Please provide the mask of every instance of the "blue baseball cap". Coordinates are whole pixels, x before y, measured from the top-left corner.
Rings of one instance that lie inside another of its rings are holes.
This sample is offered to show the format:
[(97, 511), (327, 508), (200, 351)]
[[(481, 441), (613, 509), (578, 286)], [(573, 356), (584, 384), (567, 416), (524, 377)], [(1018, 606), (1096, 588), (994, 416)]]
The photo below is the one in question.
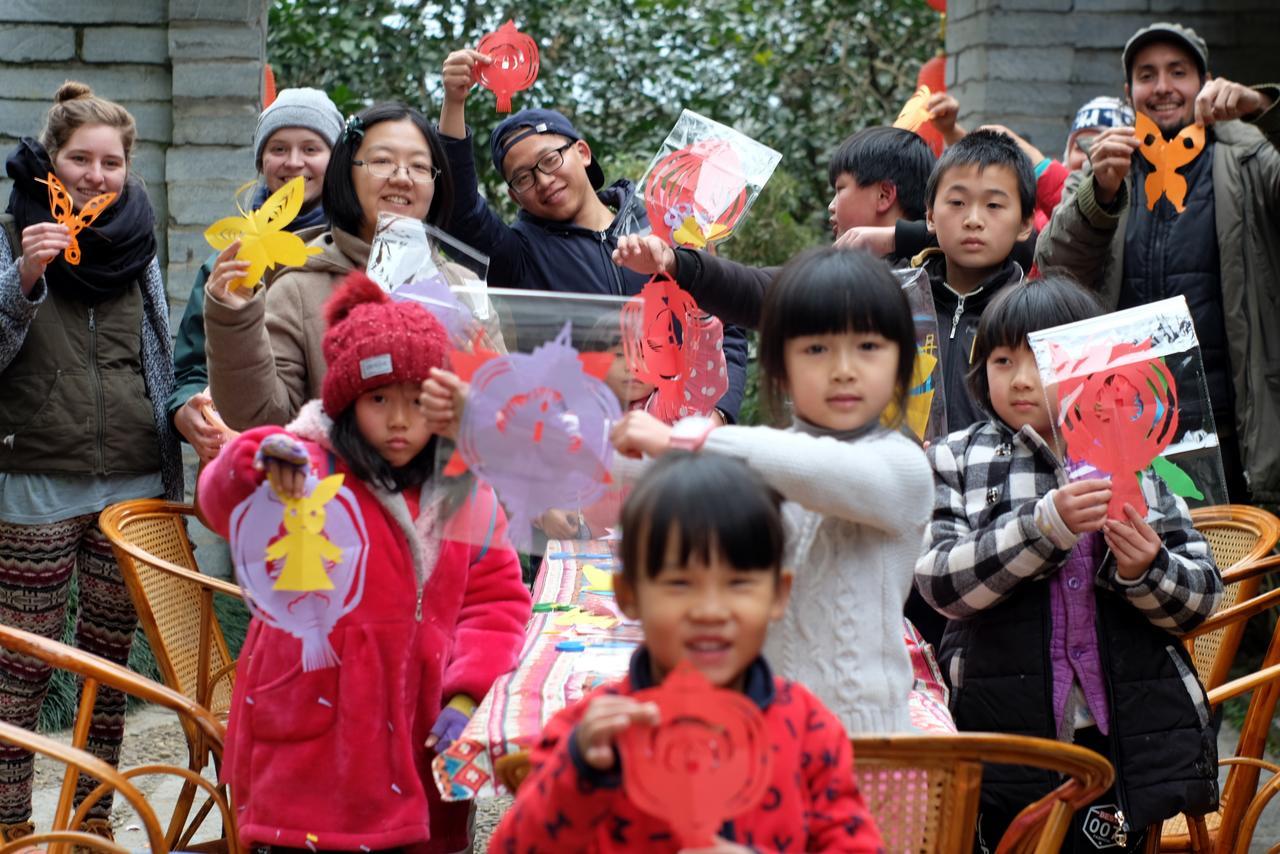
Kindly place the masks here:
[[(585, 139), (564, 115), (557, 111), (544, 109), (524, 109), (504, 119), (491, 133), (490, 142), (492, 162), (500, 174), (504, 174), (503, 163), (511, 148), (524, 139), (534, 134), (555, 134), (575, 141)], [(593, 188), (600, 189), (604, 184), (604, 174), (595, 156), (585, 169)]]

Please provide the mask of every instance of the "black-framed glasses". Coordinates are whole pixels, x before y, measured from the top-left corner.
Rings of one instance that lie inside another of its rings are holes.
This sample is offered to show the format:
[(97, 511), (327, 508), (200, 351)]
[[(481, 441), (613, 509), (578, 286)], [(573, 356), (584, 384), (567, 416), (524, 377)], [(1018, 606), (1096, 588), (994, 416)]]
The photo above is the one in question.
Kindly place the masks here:
[(536, 179), (535, 170), (547, 175), (552, 175), (560, 169), (564, 162), (564, 152), (576, 143), (571, 141), (564, 145), (543, 155), (531, 168), (515, 173), (507, 182), (508, 186), (517, 194), (521, 194), (534, 186)]
[(412, 182), (419, 184), (432, 184), (440, 172), (440, 168), (433, 165), (417, 164), (403, 165), (389, 159), (379, 158), (372, 160), (353, 160), (351, 165), (364, 167), (372, 176), (382, 179), (389, 179), (403, 169)]

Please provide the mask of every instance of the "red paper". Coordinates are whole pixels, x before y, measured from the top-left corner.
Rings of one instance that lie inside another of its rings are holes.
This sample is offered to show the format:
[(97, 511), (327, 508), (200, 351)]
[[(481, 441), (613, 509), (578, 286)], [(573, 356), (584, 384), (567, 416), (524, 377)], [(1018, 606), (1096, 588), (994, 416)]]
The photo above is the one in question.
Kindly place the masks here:
[(1061, 402), (1060, 422), (1069, 457), (1088, 463), (1112, 479), (1112, 497), (1108, 507), (1108, 518), (1125, 521), (1123, 506), (1129, 502), (1141, 516), (1146, 516), (1147, 506), (1140, 488), (1139, 476), (1172, 441), (1178, 426), (1178, 405), (1175, 381), (1160, 357), (1141, 359), (1140, 354), (1151, 351), (1151, 339), (1137, 344), (1119, 344), (1107, 351), (1096, 351), (1080, 359), (1072, 359), (1054, 345), (1054, 376), (1071, 376), (1058, 382), (1058, 395)]
[(536, 81), (539, 68), (539, 52), (535, 40), (528, 35), (520, 32), (512, 20), (508, 20), (498, 30), (483, 37), (477, 46), (477, 50), (488, 55), (493, 61), (488, 65), (476, 64), (476, 78), (479, 83), (494, 92), (497, 99), (497, 111), (503, 113), (511, 112), (511, 96), (516, 92), (528, 89)]
[(625, 793), (636, 807), (669, 823), (684, 848), (713, 847), (717, 831), (725, 821), (756, 807), (770, 784), (772, 757), (763, 716), (756, 705), (739, 692), (716, 688), (688, 662), (683, 662), (668, 675), (661, 686), (636, 692), (635, 700), (658, 704), (661, 723), (656, 727), (632, 726), (618, 737)]
[(644, 192), (647, 218), (654, 233), (673, 246), (687, 246), (700, 249), (729, 236), (745, 212), (749, 196), (747, 182), (739, 155), (727, 140), (711, 138), (700, 140), (663, 158), (651, 170)]

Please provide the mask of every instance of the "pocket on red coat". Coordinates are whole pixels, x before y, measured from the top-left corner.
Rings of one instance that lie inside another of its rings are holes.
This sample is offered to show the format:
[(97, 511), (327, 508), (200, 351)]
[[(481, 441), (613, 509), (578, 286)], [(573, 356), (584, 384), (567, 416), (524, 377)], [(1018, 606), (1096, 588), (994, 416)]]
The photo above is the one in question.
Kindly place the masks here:
[(328, 667), (306, 672), (298, 660), (279, 677), (253, 690), (246, 698), (253, 738), (271, 741), (304, 741), (320, 737), (334, 727), (338, 703), (339, 681), (339, 667)]

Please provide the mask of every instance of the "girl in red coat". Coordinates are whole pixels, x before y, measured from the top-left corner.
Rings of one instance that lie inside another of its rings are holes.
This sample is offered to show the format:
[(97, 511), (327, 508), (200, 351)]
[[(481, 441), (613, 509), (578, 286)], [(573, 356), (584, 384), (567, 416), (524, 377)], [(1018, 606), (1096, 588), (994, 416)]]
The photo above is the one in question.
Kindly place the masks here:
[(301, 497), (306, 474), (343, 474), (365, 524), (367, 561), (361, 600), (337, 622), (327, 638), (340, 664), (304, 671), (299, 639), (254, 619), (239, 662), (223, 768), (236, 805), (242, 844), (366, 852), (425, 843), (429, 851), (456, 851), (468, 847), (468, 804), (442, 804), (429, 768), (431, 756), (456, 737), (496, 677), (514, 667), (531, 609), (516, 554), (506, 540), (506, 522), (491, 490), (482, 486), (451, 487), (433, 482), (436, 443), (417, 400), (431, 367), (447, 367), (447, 336), (440, 324), (417, 304), (390, 301), (377, 285), (355, 272), (325, 307), (329, 326), (323, 346), (328, 368), (320, 400), (307, 404), (287, 430), (264, 426), (245, 433), (204, 470), (198, 489), (202, 512), (219, 533), (227, 536), (232, 511), (267, 479), (281, 497)]

